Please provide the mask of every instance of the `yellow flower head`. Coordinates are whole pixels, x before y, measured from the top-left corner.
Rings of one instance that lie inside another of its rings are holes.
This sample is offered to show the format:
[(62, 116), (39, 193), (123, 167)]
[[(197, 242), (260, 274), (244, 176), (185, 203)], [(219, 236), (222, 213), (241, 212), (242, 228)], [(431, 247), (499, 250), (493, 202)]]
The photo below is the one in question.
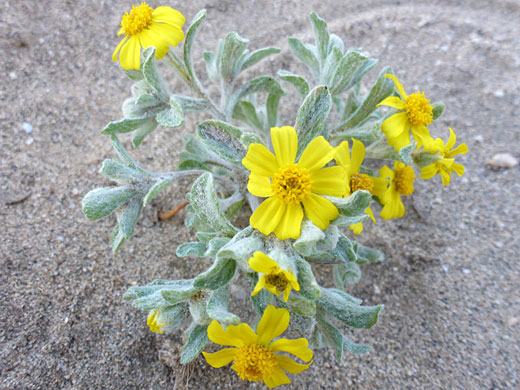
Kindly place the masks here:
[[(347, 196), (358, 190), (365, 190), (376, 196), (381, 200), (388, 186), (388, 180), (383, 178), (370, 176), (359, 172), (360, 168), (365, 156), (365, 147), (363, 143), (355, 139), (352, 139), (352, 151), (350, 154), (348, 141), (343, 141), (340, 145), (335, 148), (336, 154), (335, 159), (337, 164), (345, 169), (347, 174)], [(361, 234), (364, 225), (360, 222), (350, 226), (350, 229), (356, 234)], [(376, 221), (372, 210), (369, 206), (365, 211), (370, 217), (375, 224)]]
[(147, 324), (150, 329), (151, 332), (157, 332), (155, 333), (163, 334), (163, 330), (162, 330), (167, 324), (160, 321), (159, 317), (161, 313), (161, 310), (157, 308), (157, 309), (152, 310), (149, 314), (147, 321)]
[(178, 11), (169, 7), (161, 6), (153, 9), (143, 1), (140, 6), (133, 6), (131, 11), (122, 16), (121, 25), (118, 35), (125, 34), (124, 38), (118, 45), (113, 53), (113, 61), (117, 63), (118, 53), (121, 66), (125, 69), (140, 69), (140, 60), (141, 48), (146, 48), (152, 46), (156, 48), (156, 59), (162, 59), (169, 49), (169, 45), (176, 46), (184, 39), (184, 34), (181, 29), (185, 21), (185, 17)]
[[(230, 325), (224, 330), (220, 324), (214, 320), (208, 327), (208, 338), (216, 344), (234, 347), (226, 348), (214, 353), (202, 352), (208, 364), (216, 368), (220, 368), (234, 361), (232, 368), (242, 380), (255, 381), (263, 381), (270, 389), (283, 384), (291, 383), (284, 370), (290, 373), (299, 373), (308, 368), (312, 362), (313, 352), (308, 347), (308, 340), (304, 338), (296, 339), (284, 339), (272, 340), (282, 334), (288, 327), (290, 318), (289, 311), (285, 309), (278, 309), (269, 304), (257, 326), (257, 333), (247, 324)], [(289, 353), (309, 363), (305, 364), (299, 364), (287, 356), (275, 354), (277, 352), (284, 352)]]
[(397, 151), (410, 144), (410, 128), (418, 147), (423, 146), (426, 151), (436, 152), (434, 142), (426, 126), (433, 122), (433, 107), (423, 93), (417, 92), (410, 95), (406, 94), (402, 85), (394, 75), (388, 74), (384, 76), (393, 80), (401, 98), (393, 96), (385, 98), (378, 106), (383, 105), (392, 107), (402, 111), (395, 114), (385, 120), (382, 125), (381, 129), (388, 139), (388, 143)]
[(448, 140), (445, 146), (443, 139), (436, 138), (435, 144), (438, 149), (441, 158), (436, 162), (421, 169), (421, 178), (425, 180), (430, 179), (438, 173), (440, 173), (444, 187), (450, 183), (452, 170), (460, 176), (462, 176), (464, 172), (464, 166), (454, 162), (454, 156), (458, 154), (464, 154), (468, 152), (468, 148), (466, 144), (463, 143), (456, 148), (451, 150), (455, 146), (456, 140), (456, 133), (449, 127), (450, 135)]
[(286, 303), (288, 299), (292, 288), (297, 291), (301, 290), (296, 277), (292, 272), (281, 269), (275, 261), (263, 253), (258, 251), (249, 260), (250, 269), (262, 274), (257, 283), (251, 296), (257, 295), (264, 287), (270, 292), (278, 296), (283, 293), (283, 298)]
[(247, 154), (241, 163), (251, 172), (248, 184), (248, 190), (253, 195), (267, 198), (250, 217), (250, 225), (267, 236), (273, 232), (279, 239), (298, 238), (301, 232), (301, 224), (304, 212), (311, 221), (321, 229), (327, 228), (331, 220), (336, 219), (339, 213), (337, 209), (332, 202), (318, 195), (345, 196), (347, 188), (344, 168), (338, 166), (321, 168), (334, 158), (334, 148), (321, 136), (312, 140), (302, 154), (298, 162), (295, 162), (297, 152), (298, 138), (294, 128), (287, 126), (279, 128), (274, 126), (271, 130), (271, 138), (274, 151), (274, 155), (262, 144), (254, 143), (249, 146)]
[(407, 196), (413, 193), (414, 191), (413, 183), (415, 179), (415, 174), (413, 168), (395, 160), (394, 165), (395, 172), (385, 165), (380, 170), (380, 176), (388, 178), (390, 181), (390, 185), (384, 194), (382, 199), (383, 207), (380, 216), (386, 220), (393, 218), (401, 218), (404, 214), (405, 208), (401, 200), (401, 195)]

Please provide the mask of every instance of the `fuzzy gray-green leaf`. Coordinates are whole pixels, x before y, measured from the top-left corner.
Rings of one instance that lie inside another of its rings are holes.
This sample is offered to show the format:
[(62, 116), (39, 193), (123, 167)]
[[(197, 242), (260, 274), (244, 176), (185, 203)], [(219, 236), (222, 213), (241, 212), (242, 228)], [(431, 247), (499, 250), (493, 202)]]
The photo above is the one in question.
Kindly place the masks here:
[(157, 94), (159, 98), (165, 102), (169, 101), (169, 92), (165, 82), (157, 68), (155, 62), (155, 57), (156, 51), (155, 47), (149, 47), (143, 51), (143, 56), (144, 60), (143, 67), (143, 73), (144, 77), (149, 85)]
[(170, 97), (170, 108), (159, 112), (156, 116), (156, 121), (160, 124), (166, 127), (174, 128), (179, 126), (183, 124), (184, 117), (182, 109), (177, 101), (174, 97)]
[(122, 119), (117, 121), (113, 121), (106, 125), (104, 129), (101, 132), (101, 134), (106, 135), (111, 135), (121, 133), (127, 133), (132, 131), (136, 129), (150, 119), (146, 117), (142, 117), (140, 118), (126, 119)]
[(207, 249), (206, 245), (200, 242), (189, 242), (181, 244), (177, 247), (176, 254), (178, 257), (185, 257), (190, 256), (199, 257), (203, 257)]
[(364, 213), (366, 209), (370, 204), (372, 196), (368, 191), (358, 190), (353, 193), (353, 194), (346, 198), (326, 197), (328, 199), (337, 207), (340, 215), (341, 216), (351, 217), (360, 215)]
[(315, 278), (311, 267), (308, 262), (296, 254), (294, 254), (294, 259), (296, 264), (298, 277), (298, 282), (300, 286), (300, 294), (304, 297), (312, 301), (314, 301), (319, 298), (320, 294), (321, 294), (319, 286)]
[(284, 70), (279, 70), (278, 75), (281, 79), (293, 85), (296, 89), (300, 95), (303, 100), (309, 94), (310, 88), (308, 82), (301, 76), (295, 74), (291, 72)]
[(195, 359), (200, 353), (204, 348), (209, 341), (207, 334), (207, 325), (202, 325), (196, 324), (188, 331), (186, 336), (187, 340), (181, 352), (180, 361), (181, 364), (186, 364)]
[(384, 255), (381, 251), (367, 247), (359, 243), (354, 243), (354, 249), (356, 253), (357, 258), (356, 263), (361, 264), (384, 261)]
[(105, 177), (115, 181), (119, 184), (126, 184), (136, 180), (140, 176), (139, 172), (129, 167), (118, 160), (109, 159), (111, 160), (104, 160), (100, 172)]
[(328, 88), (325, 86), (319, 86), (312, 90), (307, 96), (298, 111), (296, 118), (295, 128), (298, 134), (298, 155), (300, 155), (308, 144), (315, 138), (321, 134), (325, 125), (326, 119), (332, 107), (332, 100)]
[(276, 54), (280, 52), (280, 49), (272, 47), (268, 47), (266, 48), (262, 48), (252, 52), (246, 55), (243, 62), (240, 67), (240, 71), (243, 71), (252, 66), (253, 66), (263, 59), (273, 54)]
[(227, 284), (234, 276), (236, 269), (236, 263), (233, 259), (218, 257), (218, 255), (213, 265), (206, 271), (195, 278), (195, 287), (199, 289), (204, 289), (215, 290)]
[(208, 120), (199, 124), (197, 128), (197, 132), (202, 142), (218, 155), (228, 161), (232, 162), (233, 164), (240, 165), (242, 160), (246, 154), (246, 149), (240, 141), (243, 132), (238, 128), (227, 123), (216, 120)]
[(225, 324), (236, 324), (240, 322), (240, 318), (234, 314), (228, 311), (228, 304), (230, 299), (230, 295), (229, 286), (224, 286), (212, 292), (212, 293), (207, 303), (207, 312), (210, 318), (218, 321)]
[(137, 148), (142, 142), (146, 136), (147, 136), (155, 130), (158, 124), (154, 118), (150, 118), (150, 119), (139, 127), (137, 128), (132, 137), (132, 142), (133, 146)]
[(353, 262), (348, 262), (340, 264), (335, 264), (333, 267), (333, 272), (335, 283), (338, 289), (344, 290), (347, 286), (355, 284), (360, 280), (361, 276), (361, 270), (357, 263)]
[(296, 38), (288, 38), (289, 46), (292, 53), (296, 57), (306, 65), (315, 79), (318, 79), (320, 68), (319, 61), (311, 50), (305, 46), (303, 42)]
[(432, 104), (433, 108), (433, 120), (436, 120), (444, 113), (446, 106), (443, 102), (436, 102)]
[(143, 205), (147, 205), (157, 194), (167, 187), (173, 182), (173, 178), (169, 177), (163, 177), (165, 178), (161, 178), (152, 186), (150, 188), (146, 194), (143, 199)]
[(338, 290), (321, 288), (321, 296), (317, 303), (332, 315), (347, 325), (356, 328), (369, 329), (377, 322), (379, 312), (383, 309), (383, 305), (371, 306), (363, 306), (350, 300), (345, 298), (345, 292)]
[(184, 57), (184, 62), (189, 75), (192, 80), (197, 80), (196, 76), (194, 72), (191, 53), (192, 49), (193, 42), (195, 38), (196, 33), (200, 25), (205, 18), (207, 13), (205, 9), (202, 9), (195, 15), (193, 19), (191, 24), (186, 32), (184, 43), (184, 47), (183, 51)]
[(102, 218), (109, 215), (116, 209), (134, 198), (137, 194), (135, 191), (127, 187), (105, 187), (103, 188), (99, 188), (92, 190), (83, 198), (82, 207), (83, 212), (87, 217), (88, 219), (95, 220)]
[(230, 32), (225, 38), (221, 45), (221, 48), (217, 56), (217, 66), (220, 72), (221, 77), (224, 82), (230, 84), (234, 79), (238, 73), (236, 66), (238, 59), (245, 51), (249, 43), (249, 41), (240, 37), (236, 32)]
[(116, 211), (117, 220), (118, 222), (120, 231), (123, 235), (126, 240), (127, 240), (132, 236), (136, 222), (140, 215), (143, 206), (143, 202), (140, 198), (136, 198), (121, 208)]
[(315, 36), (315, 40), (320, 62), (323, 64), (326, 58), (328, 53), (329, 39), (329, 33), (327, 23), (316, 14), (317, 13), (312, 12), (309, 17), (312, 25)]

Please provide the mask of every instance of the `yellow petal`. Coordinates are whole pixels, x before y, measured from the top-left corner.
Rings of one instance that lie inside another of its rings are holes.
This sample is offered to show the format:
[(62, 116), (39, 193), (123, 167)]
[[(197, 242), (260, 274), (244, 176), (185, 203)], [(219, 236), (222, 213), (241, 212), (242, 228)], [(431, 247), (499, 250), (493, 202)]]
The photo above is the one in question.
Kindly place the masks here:
[(268, 378), (264, 378), (264, 382), (269, 388), (273, 388), (284, 384), (289, 384), (291, 383), (289, 379), (285, 373), (281, 368), (277, 367), (276, 367), (273, 372), (272, 376)]
[(252, 227), (258, 230), (264, 235), (268, 235), (275, 230), (286, 210), (286, 205), (273, 195), (261, 204), (250, 217), (250, 223)]
[(422, 168), (421, 170), (421, 174), (420, 175), (421, 179), (426, 180), (430, 179), (436, 175), (436, 174), (439, 170), (436, 164), (434, 164), (436, 163), (432, 164)]
[(404, 131), (398, 136), (394, 138), (389, 139), (388, 144), (394, 147), (395, 151), (397, 152), (399, 151), (406, 146), (410, 144), (410, 134), (408, 130), (408, 129)]
[(247, 189), (253, 195), (260, 197), (269, 197), (273, 195), (272, 186), (271, 188), (271, 183), (268, 177), (256, 175), (252, 173), (250, 173)]
[(440, 173), (442, 180), (443, 186), (447, 186), (450, 183), (451, 179), (449, 172), (441, 168)]
[(457, 163), (453, 163), (452, 168), (453, 171), (457, 173), (458, 176), (462, 176), (464, 173), (465, 169), (463, 165)]
[(400, 136), (404, 133), (407, 133), (410, 127), (410, 123), (408, 120), (407, 114), (404, 112), (400, 112), (391, 116), (384, 121), (381, 126), (381, 130), (386, 136), (390, 140), (396, 138)]
[(404, 214), (405, 208), (400, 198), (400, 194), (395, 190), (395, 185), (391, 185), (385, 194), (383, 201), (384, 206), (380, 214), (381, 217), (386, 220), (393, 218), (401, 218)]
[(306, 362), (311, 360), (313, 356), (313, 351), (308, 348), (308, 341), (306, 338), (292, 339), (287, 339), (283, 338), (275, 341), (270, 345), (270, 350), (273, 352), (287, 352), (297, 357)]
[(452, 150), (448, 153), (448, 157), (450, 157), (454, 156), (458, 154), (465, 154), (468, 152), (468, 148), (466, 144), (464, 143)]
[(393, 80), (395, 84), (395, 86), (401, 97), (401, 98), (405, 100), (408, 97), (404, 90), (403, 86), (396, 76), (389, 74), (385, 74), (385, 77)]
[(400, 98), (394, 96), (390, 96), (385, 99), (380, 103), (376, 106), (382, 106), (380, 105), (389, 106), (400, 110), (404, 110), (406, 105)]
[(446, 148), (448, 149), (452, 149), (454, 146), (456, 142), (456, 135), (454, 131), (450, 128), (449, 127), (450, 134), (449, 138), (446, 144)]
[(185, 22), (185, 18), (183, 14), (176, 10), (170, 7), (164, 6), (159, 6), (153, 10), (152, 15), (152, 20), (155, 21), (165, 22), (178, 27), (181, 28)]
[(245, 157), (242, 161), (243, 165), (254, 174), (262, 176), (271, 177), (278, 171), (279, 167), (274, 155), (262, 144), (255, 143), (249, 145), (248, 151)]
[(156, 48), (156, 58), (159, 59), (163, 58), (166, 53), (168, 52), (169, 48), (167, 41), (157, 32), (150, 28), (148, 29), (144, 29), (139, 35), (140, 43), (143, 48), (154, 47)]
[(358, 172), (361, 165), (364, 159), (365, 155), (365, 148), (363, 143), (355, 139), (352, 139), (353, 143), (351, 155), (351, 162), (349, 172), (350, 176), (351, 175)]
[(431, 136), (428, 130), (425, 126), (412, 126), (412, 132), (413, 136), (418, 145), (418, 147), (423, 146), (425, 151), (432, 152), (430, 153), (435, 153), (437, 150), (435, 142)]
[(289, 126), (285, 126), (281, 128), (275, 127), (271, 128), (271, 138), (276, 159), (280, 167), (295, 163), (298, 143), (298, 139), (297, 134), (294, 128)]
[(365, 212), (370, 218), (373, 222), (374, 223), (376, 223), (376, 218), (375, 220), (374, 214), (371, 208), (369, 207), (368, 206), (366, 210), (365, 211)]
[(113, 54), (112, 58), (114, 62), (117, 62), (118, 54), (118, 53), (122, 46), (127, 40), (129, 37), (130, 36), (125, 36), (120, 42), (114, 51)]
[(380, 177), (385, 178), (392, 180), (395, 177), (395, 173), (392, 169), (385, 165), (381, 169), (380, 167), (379, 173)]
[(254, 296), (258, 294), (265, 286), (265, 278), (263, 275), (258, 281), (256, 285), (255, 286), (254, 290), (251, 295), (252, 296)]
[(291, 285), (289, 284), (288, 284), (284, 291), (283, 296), (284, 302), (287, 302), (290, 294), (291, 289)]
[(376, 196), (381, 200), (388, 187), (389, 182), (388, 179), (386, 179), (382, 177), (372, 177), (373, 185), (372, 191), (371, 193)]
[(265, 254), (259, 251), (254, 253), (253, 257), (249, 259), (248, 263), (250, 268), (255, 271), (264, 274), (271, 272), (276, 272), (279, 268), (278, 264), (275, 261)]
[(360, 223), (353, 224), (348, 227), (353, 231), (353, 233), (357, 235), (361, 234), (361, 233), (363, 229), (363, 224), (362, 222), (358, 222)]
[(166, 41), (170, 45), (175, 47), (184, 40), (184, 34), (182, 30), (178, 27), (173, 26), (169, 24), (161, 23), (152, 23), (149, 28), (149, 29), (158, 33), (162, 39)]
[(318, 170), (334, 158), (335, 154), (334, 148), (327, 142), (323, 136), (319, 136), (311, 141), (306, 148), (302, 154), (299, 160), (298, 164), (306, 168), (310, 171)]
[(335, 205), (327, 199), (320, 196), (314, 194), (310, 194), (303, 202), (304, 207), (306, 216), (319, 228), (323, 230), (329, 226), (330, 221), (338, 217), (339, 213)]
[(277, 355), (276, 358), (279, 366), (284, 370), (290, 373), (297, 374), (303, 371), (309, 367), (312, 363), (313, 362), (311, 362), (307, 364), (301, 364), (297, 363), (290, 358), (286, 356), (281, 355)]
[(291, 203), (286, 206), (285, 212), (279, 222), (277, 227), (274, 229), (274, 233), (278, 239), (283, 240), (291, 238), (296, 239), (300, 237), (301, 231), (301, 225), (303, 217), (303, 211), (302, 207), (300, 203)]
[(350, 154), (348, 141), (344, 141), (340, 143), (340, 145), (335, 148), (335, 159), (336, 163), (340, 166), (347, 167), (350, 165)]
[(328, 167), (315, 171), (311, 175), (312, 184), (311, 191), (314, 193), (337, 197), (341, 197), (346, 195), (348, 191), (348, 186), (345, 168), (338, 166), (334, 166), (332, 167)]
[(228, 346), (240, 347), (247, 345), (255, 344), (257, 339), (255, 332), (250, 328), (248, 324), (243, 323), (236, 325), (230, 325), (224, 330), (220, 324), (216, 321), (214, 319), (208, 327), (207, 333), (210, 340), (216, 344)]
[(269, 305), (265, 310), (262, 317), (259, 322), (257, 328), (258, 340), (258, 344), (267, 347), (274, 338), (279, 336), (288, 328), (290, 317), (288, 309), (278, 309), (271, 305)]
[(120, 63), (123, 69), (127, 70), (130, 69), (140, 70), (140, 55), (141, 49), (138, 36), (134, 35), (129, 38), (129, 39), (125, 45), (121, 49), (119, 57)]
[(233, 348), (226, 348), (214, 353), (210, 353), (202, 352), (206, 360), (209, 365), (215, 368), (220, 368), (230, 363), (235, 357), (239, 349)]

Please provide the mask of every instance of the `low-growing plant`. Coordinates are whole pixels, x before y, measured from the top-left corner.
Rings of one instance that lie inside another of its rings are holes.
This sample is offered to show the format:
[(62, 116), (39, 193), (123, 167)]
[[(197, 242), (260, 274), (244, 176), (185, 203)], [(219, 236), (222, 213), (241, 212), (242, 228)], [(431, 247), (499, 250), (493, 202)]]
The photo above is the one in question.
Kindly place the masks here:
[[(184, 329), (185, 343), (180, 358), (182, 365), (194, 360), (210, 342), (231, 347), (203, 355), (212, 367), (221, 367), (230, 363), (242, 380), (263, 381), (270, 388), (290, 382), (285, 372), (300, 373), (312, 363), (313, 350), (330, 345), (340, 361), (345, 351), (358, 354), (368, 352), (371, 347), (354, 342), (341, 332), (338, 324), (363, 330), (373, 327), (384, 305), (367, 306), (344, 290), (361, 279), (361, 264), (383, 261), (383, 253), (356, 242), (352, 237), (362, 233), (364, 223), (376, 222), (375, 209), (384, 220), (403, 217), (405, 210), (401, 197), (413, 194), (417, 167), (423, 180), (440, 174), (443, 185), (449, 184), (452, 171), (462, 176), (465, 167), (454, 162), (454, 155), (468, 152), (465, 143), (455, 148), (455, 134), (451, 128), (448, 142), (431, 137), (428, 127), (441, 116), (446, 106), (442, 102), (431, 103), (421, 91), (408, 95), (390, 67), (383, 67), (366, 94), (361, 93), (363, 78), (378, 62), (360, 49), (346, 49), (341, 38), (329, 32), (326, 22), (314, 13), (309, 14), (316, 41), (312, 44), (289, 37), (290, 52), (308, 68), (310, 78), (284, 70), (250, 79), (243, 72), (281, 50), (271, 47), (249, 51), (249, 41), (232, 31), (219, 41), (216, 51), (203, 54), (209, 81), (219, 86), (219, 96), (211, 96), (198, 78), (193, 65), (192, 50), (196, 34), (206, 16), (205, 9), (196, 14), (184, 35), (184, 15), (168, 6), (154, 9), (143, 2), (122, 17), (120, 34), (125, 35), (112, 56), (132, 82), (131, 96), (123, 104), (123, 118), (107, 124), (101, 133), (108, 136), (119, 159), (105, 160), (99, 172), (117, 185), (91, 190), (83, 200), (83, 213), (93, 221), (115, 213), (117, 222), (109, 238), (114, 253), (131, 237), (143, 208), (160, 192), (179, 178), (192, 177), (193, 183), (187, 197), (186, 227), (194, 231), (198, 241), (179, 243), (176, 256), (211, 258), (214, 265), (192, 279), (156, 280), (147, 285), (129, 288), (123, 298), (147, 313), (149, 330), (163, 334)], [(129, 132), (135, 149), (157, 128), (179, 128), (188, 112), (205, 113), (207, 119), (187, 131), (177, 171), (155, 173), (134, 160), (118, 138)], [(250, 285), (250, 303), (260, 318), (255, 331), (229, 309), (233, 283), (245, 281)], [(279, 123), (278, 112), (286, 88), (295, 88), (301, 101), (292, 126)], [(172, 93), (156, 63), (168, 64), (191, 91), (191, 97)], [(322, 287), (315, 277), (312, 266), (331, 265), (334, 288)], [(249, 226), (240, 229), (232, 221), (237, 212), (249, 213)], [(302, 337), (294, 340), (278, 338), (287, 328)], [(301, 364), (277, 352), (288, 352), (305, 363)], [(180, 54), (173, 48), (183, 42)]]

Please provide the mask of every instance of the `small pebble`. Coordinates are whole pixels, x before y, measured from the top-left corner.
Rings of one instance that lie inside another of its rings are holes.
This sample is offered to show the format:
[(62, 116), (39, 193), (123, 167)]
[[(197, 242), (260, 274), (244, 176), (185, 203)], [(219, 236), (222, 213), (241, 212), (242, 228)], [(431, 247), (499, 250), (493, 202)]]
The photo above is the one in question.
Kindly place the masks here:
[(447, 265), (443, 265), (441, 266), (444, 272), (447, 273), (448, 273), (449, 269), (449, 266)]
[(374, 292), (377, 296), (378, 295), (382, 292), (381, 291), (378, 285), (374, 285)]
[(494, 155), (491, 159), (487, 161), (487, 165), (493, 168), (510, 168), (514, 167), (519, 164), (518, 163), (518, 159), (517, 159), (509, 153), (501, 153)]
[(512, 317), (507, 320), (507, 325), (509, 326), (513, 326), (519, 323), (520, 322), (520, 318), (516, 317)]
[(34, 138), (30, 137), (32, 138), (28, 138), (25, 142), (26, 145), (30, 145), (34, 142)]
[(33, 126), (29, 123), (27, 122), (23, 122), (22, 125), (22, 129), (28, 134), (32, 133), (33, 129)]
[(482, 143), (484, 141), (484, 137), (480, 134), (478, 135), (476, 135), (473, 139), (477, 142)]
[(11, 79), (13, 80), (17, 79), (17, 74), (13, 71), (9, 73), (10, 80)]
[(471, 272), (471, 270), (464, 268), (463, 267), (462, 272), (465, 274), (470, 274)]
[(504, 90), (500, 89), (495, 91), (494, 90), (493, 95), (496, 97), (500, 98), (505, 96), (505, 94)]

